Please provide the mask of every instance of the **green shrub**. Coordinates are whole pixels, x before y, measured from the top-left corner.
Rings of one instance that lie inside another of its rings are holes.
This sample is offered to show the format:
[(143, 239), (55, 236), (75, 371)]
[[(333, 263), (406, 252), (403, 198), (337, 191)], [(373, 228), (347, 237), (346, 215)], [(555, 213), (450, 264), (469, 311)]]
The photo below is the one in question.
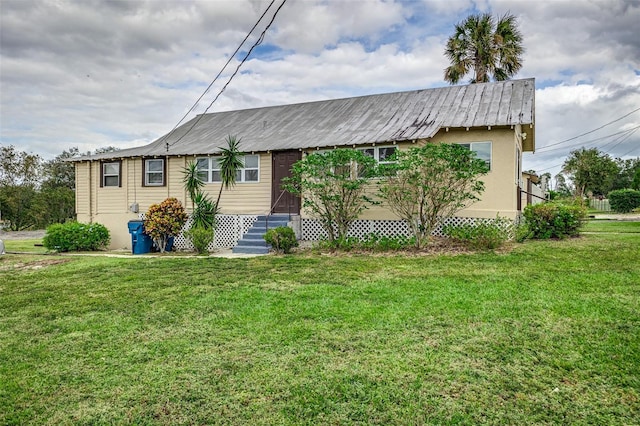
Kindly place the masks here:
[(524, 215), (531, 238), (537, 239), (560, 238), (577, 235), (582, 224), (585, 213), (585, 208), (577, 204), (571, 205), (567, 205), (554, 202), (548, 202), (534, 205), (530, 205), (525, 208)]
[(48, 227), (43, 240), (43, 245), (50, 250), (55, 250), (59, 252), (78, 251), (94, 251), (106, 248), (110, 241), (110, 235), (108, 230), (104, 225), (97, 223), (84, 224), (77, 222), (69, 222), (62, 224), (55, 224)]
[(169, 197), (159, 204), (154, 204), (150, 206), (145, 216), (144, 225), (144, 232), (151, 237), (156, 247), (163, 253), (168, 244), (169, 239), (178, 235), (187, 219), (187, 215), (180, 201), (173, 197)]
[(290, 227), (284, 226), (269, 229), (264, 236), (265, 241), (269, 244), (278, 252), (287, 254), (290, 253), (291, 249), (299, 245), (294, 232)]
[(477, 250), (492, 250), (498, 248), (511, 238), (512, 221), (506, 218), (497, 217), (496, 219), (483, 219), (477, 220), (475, 224), (451, 225), (444, 226), (442, 230), (445, 235), (451, 238), (458, 240), (471, 247)]
[(208, 254), (208, 247), (214, 239), (214, 230), (211, 228), (208, 229), (204, 227), (198, 226), (193, 226), (188, 230), (184, 232), (184, 236), (191, 242), (195, 249), (198, 254)]
[(620, 190), (616, 190), (609, 192), (608, 197), (611, 208), (616, 212), (621, 213), (627, 213), (632, 211), (640, 206), (640, 191), (635, 190), (631, 189), (622, 189)]
[(525, 221), (522, 221), (522, 222), (516, 225), (514, 231), (514, 240), (519, 243), (521, 243), (528, 239), (532, 238), (532, 233), (529, 227)]

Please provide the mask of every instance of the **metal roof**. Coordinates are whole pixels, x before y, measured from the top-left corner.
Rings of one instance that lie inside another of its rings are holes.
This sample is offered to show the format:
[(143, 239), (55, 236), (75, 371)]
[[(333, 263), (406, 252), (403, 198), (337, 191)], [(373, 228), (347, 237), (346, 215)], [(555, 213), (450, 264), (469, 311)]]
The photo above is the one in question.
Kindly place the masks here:
[(160, 155), (197, 155), (217, 153), (229, 134), (241, 139), (240, 149), (245, 152), (262, 152), (266, 151), (355, 145), (431, 138), (442, 128), (466, 128), (491, 126), (534, 125), (535, 79), (523, 79), (488, 83), (464, 85), (357, 97), (205, 114), (197, 116), (174, 131), (145, 146), (108, 153), (78, 158), (80, 160)]

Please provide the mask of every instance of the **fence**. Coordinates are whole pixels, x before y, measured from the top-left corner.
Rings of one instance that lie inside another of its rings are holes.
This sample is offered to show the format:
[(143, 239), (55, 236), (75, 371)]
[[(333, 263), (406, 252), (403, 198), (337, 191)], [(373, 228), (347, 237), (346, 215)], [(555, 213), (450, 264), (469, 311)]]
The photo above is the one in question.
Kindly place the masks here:
[(590, 203), (589, 204), (592, 209), (600, 211), (608, 212), (612, 211), (608, 199), (590, 199)]
[[(258, 215), (216, 215), (218, 223), (214, 236), (214, 241), (207, 247), (211, 251), (218, 248), (231, 248), (235, 246), (242, 237), (251, 227), (258, 217)], [(181, 233), (174, 238), (174, 247), (179, 250), (192, 250), (193, 247), (190, 241), (182, 234), (187, 230), (191, 228), (191, 219), (189, 218), (183, 227)], [(144, 214), (139, 214), (140, 219), (144, 220)]]

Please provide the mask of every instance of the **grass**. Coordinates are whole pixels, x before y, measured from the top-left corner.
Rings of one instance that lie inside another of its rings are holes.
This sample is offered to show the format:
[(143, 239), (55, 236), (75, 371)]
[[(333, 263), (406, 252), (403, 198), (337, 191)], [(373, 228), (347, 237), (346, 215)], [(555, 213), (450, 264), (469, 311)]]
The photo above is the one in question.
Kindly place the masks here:
[(573, 424), (639, 424), (640, 400), (640, 235), (609, 233), (559, 241), (527, 242), (508, 253), (429, 257), (295, 255), (246, 259), (150, 258), (125, 259), (52, 256), (31, 257), (20, 263), (11, 254), (0, 258), (0, 424)]
[(42, 246), (42, 239), (27, 239), (25, 240), (3, 240), (6, 252), (24, 252), (40, 254), (45, 254), (48, 250)]
[(589, 220), (581, 231), (587, 232), (614, 233), (640, 233), (640, 222), (623, 221), (613, 220)]

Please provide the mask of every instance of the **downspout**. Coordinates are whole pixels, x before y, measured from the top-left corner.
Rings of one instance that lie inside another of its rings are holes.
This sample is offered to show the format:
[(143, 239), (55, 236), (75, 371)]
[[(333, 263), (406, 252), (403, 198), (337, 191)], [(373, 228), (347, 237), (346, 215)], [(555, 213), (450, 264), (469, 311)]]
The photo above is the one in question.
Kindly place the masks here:
[(93, 166), (93, 162), (92, 160), (88, 160), (89, 176), (88, 178), (89, 182), (88, 181), (89, 187), (89, 223), (93, 223), (93, 192), (94, 190), (92, 182)]

